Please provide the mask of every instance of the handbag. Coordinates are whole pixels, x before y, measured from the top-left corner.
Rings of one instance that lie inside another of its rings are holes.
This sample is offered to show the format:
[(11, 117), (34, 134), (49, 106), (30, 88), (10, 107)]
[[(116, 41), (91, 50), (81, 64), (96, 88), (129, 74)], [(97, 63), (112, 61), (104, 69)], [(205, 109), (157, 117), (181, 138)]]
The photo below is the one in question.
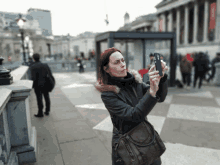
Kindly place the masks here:
[[(151, 164), (157, 159), (165, 152), (166, 148), (164, 144), (159, 135), (151, 123), (145, 120), (139, 124), (128, 132), (124, 134), (123, 135), (120, 127), (120, 132), (114, 125), (115, 129), (119, 132), (119, 140), (116, 144), (115, 150), (124, 162), (125, 165), (149, 165)], [(134, 91), (136, 96), (137, 98), (137, 95), (135, 91)]]
[(47, 70), (46, 83), (46, 85), (45, 85), (48, 91), (51, 92), (52, 92), (53, 88), (54, 90), (55, 84), (55, 80), (52, 74), (48, 74), (50, 73), (48, 69)]

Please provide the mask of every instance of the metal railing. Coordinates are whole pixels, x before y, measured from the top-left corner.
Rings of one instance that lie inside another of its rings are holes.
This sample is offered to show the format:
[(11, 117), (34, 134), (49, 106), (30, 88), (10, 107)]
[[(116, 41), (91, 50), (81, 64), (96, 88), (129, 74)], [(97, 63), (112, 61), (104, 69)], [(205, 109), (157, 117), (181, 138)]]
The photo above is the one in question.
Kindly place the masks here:
[[(77, 66), (78, 62), (76, 61), (42, 61), (43, 63), (47, 63), (49, 66), (52, 72), (70, 72), (79, 71), (79, 66)], [(83, 63), (84, 67), (85, 65), (84, 70), (85, 72), (90, 71), (95, 71), (96, 69), (96, 62), (94, 61), (86, 61), (84, 62)]]

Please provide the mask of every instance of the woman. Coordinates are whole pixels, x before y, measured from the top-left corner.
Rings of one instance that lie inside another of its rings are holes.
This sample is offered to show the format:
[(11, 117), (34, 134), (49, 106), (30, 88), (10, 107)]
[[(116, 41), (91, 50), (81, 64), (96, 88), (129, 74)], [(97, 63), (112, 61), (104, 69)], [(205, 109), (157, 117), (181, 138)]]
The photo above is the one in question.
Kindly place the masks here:
[[(99, 67), (99, 79), (97, 82), (95, 87), (102, 93), (101, 98), (112, 117), (112, 122), (115, 127), (119, 130), (119, 126), (122, 127), (122, 132), (123, 134), (127, 132), (139, 124), (146, 119), (145, 118), (150, 112), (157, 102), (163, 102), (167, 94), (167, 74), (164, 75), (164, 72), (168, 69), (165, 63), (161, 62), (163, 70), (163, 78), (159, 76), (158, 71), (152, 71), (155, 67), (154, 65), (149, 71), (150, 81), (150, 85), (143, 84), (140, 74), (136, 71), (127, 71), (125, 62), (120, 50), (113, 48), (108, 48), (101, 56)], [(119, 133), (113, 126), (112, 149), (112, 165), (124, 165), (123, 161), (115, 151), (115, 146), (119, 139)], [(160, 165), (161, 161), (160, 158), (151, 165)], [(135, 96), (134, 89), (137, 94), (138, 98)]]
[(180, 69), (182, 76), (182, 81), (185, 87), (186, 87), (186, 82), (187, 84), (187, 88), (185, 88), (189, 90), (190, 89), (191, 77), (192, 64), (187, 60), (187, 56), (184, 56), (181, 61), (180, 64)]

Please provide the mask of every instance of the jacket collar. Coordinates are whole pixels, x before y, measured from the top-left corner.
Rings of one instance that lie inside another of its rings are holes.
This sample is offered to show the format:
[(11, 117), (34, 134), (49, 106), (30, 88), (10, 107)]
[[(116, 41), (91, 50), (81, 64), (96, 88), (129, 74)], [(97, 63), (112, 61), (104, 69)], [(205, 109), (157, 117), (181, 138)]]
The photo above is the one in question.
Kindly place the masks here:
[(99, 82), (98, 80), (95, 84), (95, 88), (100, 92), (111, 91), (118, 94), (119, 93), (121, 88), (125, 85), (128, 86), (126, 85), (131, 85), (135, 82), (134, 81), (138, 83), (142, 83), (143, 82), (142, 79), (141, 75), (135, 70), (128, 70), (128, 73), (126, 77), (124, 78), (126, 79), (115, 78), (117, 77), (111, 77), (109, 83), (106, 85), (105, 83), (104, 85), (99, 83)]

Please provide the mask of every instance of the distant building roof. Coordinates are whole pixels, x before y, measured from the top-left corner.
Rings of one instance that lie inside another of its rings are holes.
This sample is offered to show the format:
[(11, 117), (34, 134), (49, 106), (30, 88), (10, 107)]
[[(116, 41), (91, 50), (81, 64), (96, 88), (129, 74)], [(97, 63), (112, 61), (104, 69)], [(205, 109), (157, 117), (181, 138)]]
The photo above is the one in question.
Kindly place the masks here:
[(34, 8), (30, 8), (28, 11), (28, 12), (33, 11), (37, 11), (50, 12), (49, 10), (46, 10)]
[(160, 3), (155, 6), (155, 8), (159, 8), (166, 5), (167, 4), (174, 2), (175, 1), (179, 1), (177, 0), (172, 0), (168, 1), (166, 0), (162, 0)]
[(122, 27), (120, 27), (118, 31), (130, 31), (132, 27), (133, 26), (139, 24), (143, 22), (147, 22), (151, 21), (152, 22), (156, 21), (157, 18), (155, 13), (151, 13), (153, 14), (144, 15), (137, 17), (135, 20), (128, 24), (126, 24)]

